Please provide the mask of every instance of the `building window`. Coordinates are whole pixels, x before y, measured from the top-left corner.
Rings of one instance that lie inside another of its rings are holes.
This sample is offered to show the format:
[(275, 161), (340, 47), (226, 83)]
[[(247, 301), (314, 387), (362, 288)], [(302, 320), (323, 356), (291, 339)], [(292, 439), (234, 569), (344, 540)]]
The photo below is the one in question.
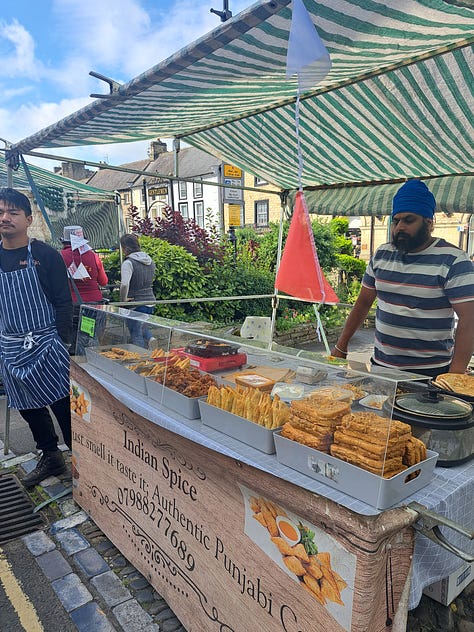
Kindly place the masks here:
[(255, 223), (257, 227), (267, 227), (269, 220), (269, 200), (260, 200), (255, 202)]
[(193, 194), (194, 198), (202, 198), (203, 196), (203, 186), (202, 182), (194, 182), (193, 185)]
[(261, 179), (257, 176), (258, 177), (254, 177), (254, 186), (256, 187), (260, 187), (266, 185), (268, 185), (268, 181)]
[(188, 204), (187, 202), (185, 203), (179, 203), (179, 211), (183, 218), (185, 219), (189, 219), (189, 213)]
[(194, 202), (194, 218), (196, 222), (200, 227), (204, 228), (204, 203), (201, 201), (197, 202)]
[(187, 182), (183, 181), (179, 181), (178, 184), (178, 193), (179, 199), (187, 199)]

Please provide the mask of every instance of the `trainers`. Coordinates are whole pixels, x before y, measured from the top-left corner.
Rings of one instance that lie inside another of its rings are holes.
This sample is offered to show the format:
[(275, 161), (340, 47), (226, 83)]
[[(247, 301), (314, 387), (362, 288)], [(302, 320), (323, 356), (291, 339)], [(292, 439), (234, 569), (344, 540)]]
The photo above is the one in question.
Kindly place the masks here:
[(62, 474), (66, 471), (66, 465), (61, 451), (59, 449), (54, 451), (44, 451), (35, 469), (23, 478), (22, 482), (25, 487), (32, 487), (38, 484), (43, 480), (50, 476)]

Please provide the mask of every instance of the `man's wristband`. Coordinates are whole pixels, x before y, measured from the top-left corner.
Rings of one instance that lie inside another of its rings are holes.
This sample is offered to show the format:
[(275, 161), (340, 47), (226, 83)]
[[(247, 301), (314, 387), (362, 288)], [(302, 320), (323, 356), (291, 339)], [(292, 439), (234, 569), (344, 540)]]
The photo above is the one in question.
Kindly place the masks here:
[(336, 345), (334, 345), (334, 348), (341, 353), (345, 355), (347, 355), (347, 351), (345, 351), (341, 349)]

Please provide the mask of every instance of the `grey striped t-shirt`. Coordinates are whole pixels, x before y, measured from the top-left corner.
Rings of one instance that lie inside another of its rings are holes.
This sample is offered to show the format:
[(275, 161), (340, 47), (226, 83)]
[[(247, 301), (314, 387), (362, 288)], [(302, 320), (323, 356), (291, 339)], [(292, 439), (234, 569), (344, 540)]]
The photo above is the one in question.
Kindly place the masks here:
[(423, 251), (415, 253), (402, 253), (389, 243), (378, 248), (368, 266), (362, 281), (363, 285), (377, 291), (376, 329), (374, 358), (377, 363), (389, 367), (412, 370), (437, 367), (449, 364), (453, 350), (454, 315), (452, 304), (474, 300), (474, 266), (465, 252), (442, 239), (438, 238)]

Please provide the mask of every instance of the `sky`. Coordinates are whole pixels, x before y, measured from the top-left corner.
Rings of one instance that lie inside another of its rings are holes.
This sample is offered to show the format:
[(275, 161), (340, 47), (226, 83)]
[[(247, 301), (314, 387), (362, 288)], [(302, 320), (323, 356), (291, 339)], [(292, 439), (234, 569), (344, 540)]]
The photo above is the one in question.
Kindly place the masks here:
[[(211, 8), (222, 10), (222, 0), (2, 0), (0, 4), (0, 92), (2, 96), (0, 107), (0, 138), (9, 142), (17, 142), (92, 102), (90, 93), (108, 93), (108, 85), (88, 75), (92, 70), (122, 83), (127, 82), (221, 24), (220, 18), (210, 12)], [(46, 152), (98, 162), (104, 161), (114, 165), (147, 158), (148, 142), (139, 142), (46, 150)], [(234, 16), (247, 7), (253, 4), (252, 0), (229, 0), (229, 7)], [(27, 157), (27, 161), (49, 169), (58, 163)]]

